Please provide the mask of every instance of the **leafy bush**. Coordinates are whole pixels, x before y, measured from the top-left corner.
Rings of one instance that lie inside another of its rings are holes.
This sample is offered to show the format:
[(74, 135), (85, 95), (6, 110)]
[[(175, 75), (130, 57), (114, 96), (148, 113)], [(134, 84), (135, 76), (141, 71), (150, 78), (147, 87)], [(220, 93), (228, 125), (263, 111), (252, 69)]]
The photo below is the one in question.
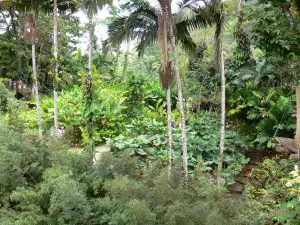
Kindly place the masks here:
[[(0, 150), (2, 156), (0, 160), (0, 169), (1, 173), (0, 178), (0, 194), (1, 198), (0, 202), (3, 204), (7, 204), (9, 194), (18, 187), (26, 187), (36, 183), (40, 181), (44, 170), (49, 164), (48, 158), (50, 153), (48, 145), (44, 143), (34, 139), (31, 140), (27, 137), (8, 129), (5, 124), (1, 123), (0, 126)], [(56, 150), (52, 147), (52, 151)]]
[(247, 193), (248, 197), (257, 199), (261, 199), (265, 204), (278, 203), (286, 202), (289, 198), (289, 194), (285, 189), (285, 183), (284, 179), (285, 179), (288, 173), (293, 167), (293, 163), (288, 160), (275, 160), (267, 159), (260, 163), (259, 163), (257, 168), (252, 169), (251, 176), (252, 179), (255, 180), (255, 184), (248, 184), (247, 189)]
[(4, 85), (0, 79), (0, 113), (6, 113), (7, 111), (8, 103), (8, 99), (13, 97), (13, 96), (9, 91)]
[(128, 79), (126, 83), (126, 102), (125, 100), (126, 109), (125, 111), (128, 115), (128, 119), (137, 117), (143, 109), (144, 104), (145, 86), (145, 82), (143, 78), (134, 74), (132, 74)]
[[(108, 140), (111, 145), (113, 151), (117, 153), (129, 150), (132, 154), (140, 157), (142, 164), (146, 164), (159, 158), (162, 159), (167, 159), (168, 155), (167, 150), (167, 135), (166, 126), (162, 123), (154, 121), (144, 120), (142, 121), (134, 121), (127, 129), (126, 135), (122, 135)], [(201, 120), (192, 119), (188, 127), (188, 142), (189, 156), (188, 161), (190, 168), (193, 169), (200, 163), (203, 167), (204, 171), (213, 170), (217, 164), (218, 156), (219, 134), (219, 121), (214, 118), (204, 114)], [(226, 134), (224, 162), (226, 166), (232, 165), (225, 171), (228, 172), (225, 176), (235, 172), (241, 171), (242, 167), (237, 167), (238, 164), (246, 164), (247, 160), (243, 159), (243, 154), (247, 149), (247, 145), (245, 145), (236, 132), (231, 131), (227, 131)], [(181, 157), (181, 130), (174, 128), (173, 131), (173, 157), (177, 158)]]
[(287, 186), (288, 190), (292, 197), (292, 199), (286, 203), (280, 204), (280, 208), (283, 209), (277, 217), (278, 222), (284, 223), (287, 224), (299, 224), (300, 222), (300, 177), (298, 167), (299, 166), (295, 165), (295, 169), (291, 172), (290, 171), (291, 178), (287, 179), (286, 188)]
[(271, 140), (274, 136), (289, 137), (293, 137), (295, 128), (295, 121), (292, 117), (294, 107), (295, 105), (293, 98), (290, 99), (291, 92), (287, 93), (273, 88), (268, 88), (267, 90), (257, 91), (252, 85), (246, 85), (246, 87), (233, 94), (230, 99), (230, 111), (227, 113), (232, 117), (244, 122), (245, 123), (244, 128), (239, 122), (238, 126), (246, 133), (249, 134), (249, 130), (252, 131), (251, 138), (252, 144), (258, 145), (260, 147), (266, 146), (271, 147)]
[[(271, 217), (260, 209), (259, 204), (254, 201), (236, 202), (228, 198), (226, 189), (222, 186), (216, 185), (201, 173), (196, 173), (190, 176), (188, 186), (184, 186), (182, 176), (182, 165), (174, 162), (170, 176), (163, 161), (157, 160), (141, 173), (138, 164), (137, 158), (125, 153), (116, 157), (109, 153), (104, 154), (94, 166), (88, 162), (86, 154), (65, 150), (57, 143), (49, 142), (45, 143), (13, 132), (8, 132), (7, 128), (1, 125), (0, 148), (2, 156), (0, 162), (0, 185), (1, 189), (0, 224), (121, 224), (180, 224), (184, 222), (190, 224), (264, 224)], [(53, 149), (56, 145), (59, 149)], [(257, 206), (253, 207), (254, 202)]]

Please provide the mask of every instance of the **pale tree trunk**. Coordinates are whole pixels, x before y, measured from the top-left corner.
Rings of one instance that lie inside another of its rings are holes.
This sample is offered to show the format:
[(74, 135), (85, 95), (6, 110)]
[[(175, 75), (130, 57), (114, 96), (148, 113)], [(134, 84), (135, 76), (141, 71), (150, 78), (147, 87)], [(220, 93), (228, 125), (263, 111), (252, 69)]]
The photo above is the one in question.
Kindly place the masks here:
[(185, 121), (184, 106), (182, 92), (181, 77), (180, 79), (179, 66), (177, 52), (175, 38), (172, 27), (171, 25), (170, 31), (171, 43), (173, 56), (175, 68), (175, 77), (177, 85), (178, 93), (179, 108), (180, 112), (181, 119), (182, 139), (182, 149), (183, 163), (184, 179), (184, 183), (187, 184), (188, 178), (188, 164), (187, 147), (187, 143), (186, 126)]
[(32, 45), (32, 65), (33, 73), (34, 85), (34, 90), (36, 102), (37, 113), (38, 119), (38, 125), (39, 137), (41, 138), (43, 137), (42, 130), (42, 124), (41, 113), (39, 97), (38, 87), (37, 76), (36, 58), (35, 53), (35, 40), (33, 40)]
[(169, 177), (171, 173), (172, 159), (172, 125), (171, 108), (171, 91), (170, 84), (167, 90), (167, 110), (168, 134), (168, 155), (169, 163), (168, 167)]
[(238, 0), (238, 11), (239, 13), (242, 9), (242, 0)]
[(217, 182), (220, 183), (221, 181), (221, 177), (223, 165), (224, 151), (225, 128), (225, 123), (226, 109), (225, 102), (226, 98), (225, 85), (226, 81), (224, 68), (223, 47), (223, 39), (224, 21), (224, 17), (225, 17), (221, 0), (216, 0), (219, 8), (219, 12), (215, 15), (216, 22), (215, 41), (216, 49), (215, 53), (216, 57), (216, 68), (219, 73), (220, 73), (221, 79), (221, 111), (220, 132), (219, 152), (218, 159), (217, 178)]
[(87, 124), (87, 128), (89, 139), (88, 153), (91, 160), (93, 160), (94, 156), (94, 150), (93, 131), (93, 118), (90, 118), (91, 114), (90, 113), (91, 106), (93, 101), (93, 75), (92, 71), (93, 53), (92, 39), (93, 37), (93, 31), (92, 16), (89, 20), (89, 32), (88, 49), (89, 49), (88, 56), (89, 56), (88, 63), (88, 71), (87, 88), (86, 92), (88, 99), (87, 97), (88, 105), (88, 109), (89, 113), (88, 114), (89, 116)]
[(296, 160), (299, 161), (300, 159), (300, 87), (296, 87), (296, 109), (297, 113), (296, 122), (296, 133), (294, 141), (296, 143), (294, 143), (298, 151), (293, 154), (292, 155), (291, 153), (289, 158), (292, 160)]
[(282, 8), (283, 13), (286, 15), (290, 22), (290, 28), (293, 29), (294, 27), (293, 17), (290, 10), (291, 5), (290, 3), (287, 3), (283, 4), (281, 8)]
[[(21, 19), (23, 15), (23, 13), (21, 12), (19, 12), (19, 16), (18, 19), (19, 25), (18, 40), (18, 48), (20, 49), (22, 44), (21, 42), (23, 33), (22, 30), (22, 24)], [(22, 57), (19, 53), (18, 55), (18, 73), (20, 73), (22, 66)]]
[(54, 22), (54, 45), (54, 49), (55, 67), (55, 72), (53, 81), (54, 105), (54, 127), (57, 134), (58, 126), (58, 94), (57, 89), (58, 67), (58, 43), (57, 39), (58, 33), (58, 24), (57, 5), (57, 0), (54, 0), (53, 16)]
[(298, 150), (299, 152), (300, 146), (300, 87), (296, 87), (296, 109), (297, 113), (296, 122), (296, 130), (295, 143), (296, 147)]
[(92, 45), (93, 29), (92, 19), (93, 18), (89, 19), (89, 42), (88, 40), (89, 56), (88, 64), (89, 78), (91, 82), (93, 76), (92, 73), (92, 69), (93, 53)]
[(218, 164), (217, 179), (219, 183), (221, 180), (221, 176), (223, 164), (224, 152), (224, 148), (225, 130), (225, 126), (226, 108), (225, 104), (226, 96), (226, 91), (225, 87), (226, 81), (224, 67), (223, 49), (223, 45), (221, 41), (220, 46), (220, 65), (221, 85), (221, 116), (220, 135), (219, 154)]

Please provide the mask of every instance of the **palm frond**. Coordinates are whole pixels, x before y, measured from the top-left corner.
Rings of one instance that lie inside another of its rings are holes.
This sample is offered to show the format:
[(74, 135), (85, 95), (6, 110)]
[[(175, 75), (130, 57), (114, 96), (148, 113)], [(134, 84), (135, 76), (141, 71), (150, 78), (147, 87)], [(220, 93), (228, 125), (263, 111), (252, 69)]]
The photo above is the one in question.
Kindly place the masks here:
[(204, 2), (197, 0), (189, 0), (191, 1), (184, 0), (178, 4), (180, 8), (179, 12), (174, 16), (175, 26), (175, 30), (177, 39), (182, 45), (183, 49), (192, 54), (197, 50), (197, 46), (192, 39), (190, 35), (190, 31), (199, 29), (207, 26), (212, 24), (210, 12), (210, 5), (207, 5), (204, 7), (195, 4), (198, 2)]
[(101, 10), (105, 5), (109, 5), (112, 4), (112, 0), (83, 0), (81, 5), (84, 10), (86, 11), (89, 18), (92, 18), (93, 15), (97, 14), (98, 10)]
[(188, 52), (193, 54), (197, 50), (197, 46), (190, 35), (190, 33), (188, 30), (187, 26), (186, 26), (182, 24), (175, 24), (176, 29), (176, 33), (177, 41), (180, 42), (184, 50)]
[(106, 40), (114, 46), (117, 46), (127, 41), (135, 40), (139, 42), (138, 49), (140, 55), (144, 51), (145, 47), (151, 44), (155, 41), (157, 37), (158, 25), (158, 21), (157, 10), (153, 7), (146, 3), (137, 6), (133, 12), (129, 16), (120, 17), (114, 20), (108, 24), (108, 34), (109, 38)]

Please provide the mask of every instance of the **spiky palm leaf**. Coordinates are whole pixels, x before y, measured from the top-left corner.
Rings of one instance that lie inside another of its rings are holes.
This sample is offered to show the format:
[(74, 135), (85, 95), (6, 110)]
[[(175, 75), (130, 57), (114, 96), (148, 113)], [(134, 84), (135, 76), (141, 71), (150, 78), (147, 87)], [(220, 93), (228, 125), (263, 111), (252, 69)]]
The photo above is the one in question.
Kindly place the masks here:
[(154, 43), (157, 39), (158, 23), (158, 17), (159, 13), (158, 10), (153, 7), (147, 2), (143, 2), (142, 4), (137, 5), (135, 4), (130, 6), (130, 10), (134, 10), (131, 14), (127, 16), (120, 17), (112, 21), (108, 26), (108, 31), (109, 39), (106, 41), (110, 43), (114, 46), (117, 46), (126, 41), (135, 40), (139, 42), (137, 49), (140, 55), (142, 55), (146, 47)]
[(290, 100), (284, 96), (280, 96), (280, 97), (270, 108), (266, 113), (265, 117), (257, 126), (258, 133), (257, 137), (255, 141), (261, 144), (265, 143), (275, 136), (287, 137), (291, 137), (295, 128), (295, 121), (291, 117), (293, 113), (293, 107)]
[(86, 9), (87, 15), (90, 19), (91, 18), (98, 13), (98, 10), (101, 10), (105, 5), (109, 5), (112, 4), (112, 0), (82, 0), (82, 7), (85, 11)]
[[(127, 16), (119, 17), (111, 22), (108, 26), (108, 31), (109, 37), (108, 42), (112, 42), (113, 46), (117, 46), (126, 41), (133, 40), (138, 41), (137, 50), (140, 56), (142, 55), (146, 47), (154, 43), (157, 39), (159, 23), (159, 16), (161, 15), (161, 11), (150, 5), (148, 1), (136, 4), (132, 4), (126, 8), (132, 12)], [(186, 51), (193, 52), (196, 50), (197, 46), (192, 39), (189, 32), (211, 24), (211, 20), (208, 19), (209, 12), (208, 8), (195, 11), (193, 11), (191, 6), (188, 6), (187, 2), (178, 3), (182, 6), (177, 14), (173, 15), (176, 39)], [(189, 15), (194, 12), (193, 16)]]

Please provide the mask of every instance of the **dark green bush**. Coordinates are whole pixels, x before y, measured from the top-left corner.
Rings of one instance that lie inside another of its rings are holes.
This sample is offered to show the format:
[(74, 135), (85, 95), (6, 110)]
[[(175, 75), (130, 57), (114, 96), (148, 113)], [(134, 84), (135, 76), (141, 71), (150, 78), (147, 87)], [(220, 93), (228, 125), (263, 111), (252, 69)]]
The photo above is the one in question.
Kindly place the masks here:
[(251, 224), (255, 225), (264, 224), (270, 219), (272, 214), (262, 209), (261, 204), (252, 199), (245, 202), (232, 201), (229, 197), (225, 187), (217, 185), (202, 172), (190, 174), (188, 186), (183, 184), (181, 160), (175, 160), (170, 176), (164, 161), (159, 159), (155, 160), (141, 170), (139, 166), (139, 160), (125, 151), (117, 157), (110, 153), (102, 154), (100, 161), (93, 165), (88, 162), (85, 154), (64, 149), (59, 143), (45, 142), (29, 138), (8, 130), (2, 125), (0, 139), (2, 155), (0, 162), (0, 178), (1, 191), (0, 224), (36, 224), (40, 225), (49, 224), (136, 224), (167, 224), (226, 224)]

